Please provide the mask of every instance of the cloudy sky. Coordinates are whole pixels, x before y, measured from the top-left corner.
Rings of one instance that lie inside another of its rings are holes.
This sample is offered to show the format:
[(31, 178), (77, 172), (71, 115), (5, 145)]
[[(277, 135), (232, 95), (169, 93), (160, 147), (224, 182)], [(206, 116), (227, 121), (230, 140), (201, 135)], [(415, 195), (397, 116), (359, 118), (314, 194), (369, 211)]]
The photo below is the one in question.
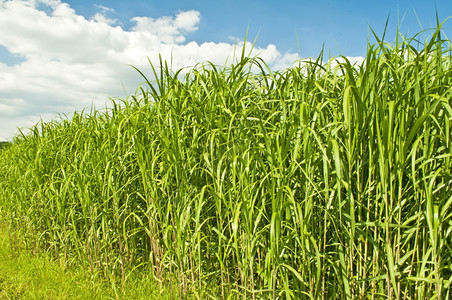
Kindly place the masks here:
[[(27, 128), (41, 120), (48, 121), (56, 118), (57, 114), (67, 114), (93, 106), (103, 109), (108, 103), (109, 96), (123, 98), (135, 91), (142, 79), (130, 65), (135, 66), (149, 74), (148, 58), (156, 63), (159, 54), (172, 61), (175, 68), (192, 66), (198, 62), (209, 61), (219, 65), (230, 63), (236, 45), (241, 45), (248, 29), (248, 40), (258, 38), (252, 55), (259, 55), (274, 69), (284, 68), (300, 58), (317, 57), (323, 46), (327, 58), (339, 55), (351, 57), (356, 60), (365, 55), (370, 26), (381, 35), (389, 15), (387, 41), (394, 40), (398, 22), (402, 34), (410, 36), (422, 30), (436, 26), (436, 10), (441, 21), (452, 15), (452, 0), (383, 0), (379, 1), (335, 0), (298, 1), (292, 0), (230, 0), (226, 1), (196, 0), (191, 1), (117, 0), (0, 0), (0, 140), (9, 140), (18, 133), (17, 128)], [(447, 36), (452, 37), (452, 19), (445, 23), (444, 30)]]

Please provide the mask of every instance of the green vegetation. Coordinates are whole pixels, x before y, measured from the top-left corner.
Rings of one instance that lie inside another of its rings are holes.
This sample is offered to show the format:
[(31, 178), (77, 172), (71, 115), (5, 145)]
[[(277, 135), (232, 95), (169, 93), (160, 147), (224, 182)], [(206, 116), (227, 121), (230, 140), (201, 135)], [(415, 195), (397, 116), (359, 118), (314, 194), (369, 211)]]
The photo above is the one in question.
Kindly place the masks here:
[(366, 58), (360, 66), (354, 66), (345, 58), (323, 65), (320, 60), (303, 63), (281, 72), (271, 72), (262, 59), (245, 57), (227, 69), (207, 63), (189, 70), (184, 76), (181, 70), (173, 74), (163, 61), (153, 72), (159, 80), (124, 101), (113, 101), (111, 110), (76, 114), (70, 119), (36, 125), (30, 134), (17, 137), (11, 146), (0, 152), (0, 212), (31, 249), (44, 249), (54, 257), (85, 268), (90, 274), (107, 279), (118, 288), (135, 278), (151, 278), (161, 286), (174, 288), (174, 297), (269, 299), (449, 299), (452, 280), (452, 149), (451, 145), (452, 101), (452, 56), (450, 42), (441, 39), (440, 28), (423, 45), (415, 38), (398, 38), (393, 45), (381, 41), (369, 46)]
[(5, 147), (11, 143), (8, 142), (0, 141), (0, 149), (4, 148)]
[(61, 260), (57, 261), (46, 252), (34, 253), (27, 251), (26, 246), (23, 242), (19, 242), (19, 237), (11, 236), (13, 243), (7, 233), (11, 233), (6, 224), (0, 221), (0, 299), (32, 299), (61, 300), (66, 299), (70, 300), (77, 299), (83, 300), (90, 299), (171, 299), (171, 290), (159, 288), (154, 280), (145, 277), (129, 279), (127, 283), (119, 288), (111, 285), (104, 281), (92, 277), (81, 267), (68, 266)]
[(98, 299), (107, 294), (108, 289), (102, 289), (100, 285), (95, 285), (81, 272), (74, 273), (70, 272), (48, 257), (44, 255), (34, 256), (23, 249), (16, 246), (12, 250), (7, 232), (8, 232), (6, 225), (2, 222), (0, 225), (0, 299)]

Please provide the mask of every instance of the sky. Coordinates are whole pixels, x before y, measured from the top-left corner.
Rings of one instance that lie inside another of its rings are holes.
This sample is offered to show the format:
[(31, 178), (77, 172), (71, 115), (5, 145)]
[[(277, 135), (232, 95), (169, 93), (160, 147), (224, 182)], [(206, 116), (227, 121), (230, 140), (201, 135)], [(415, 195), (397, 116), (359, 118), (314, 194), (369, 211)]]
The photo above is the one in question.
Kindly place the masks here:
[[(290, 0), (230, 0), (226, 1), (196, 0), (191, 1), (183, 0), (168, 1), (120, 0), (0, 0), (0, 140), (10, 140), (17, 135), (20, 127), (24, 132), (39, 121), (48, 122), (84, 109), (89, 112), (92, 107), (102, 109), (109, 106), (110, 98), (125, 98), (136, 91), (144, 80), (131, 65), (150, 75), (149, 60), (157, 64), (159, 55), (171, 62), (174, 69), (193, 66), (206, 60), (222, 67), (233, 62), (235, 48), (241, 49), (246, 36), (248, 50), (256, 40), (251, 54), (261, 56), (273, 70), (285, 69), (298, 60), (318, 56), (323, 48), (325, 60), (341, 55), (359, 63), (365, 55), (368, 42), (374, 43), (370, 27), (381, 37), (388, 20), (386, 39), (389, 43), (395, 40), (398, 26), (400, 34), (410, 37), (422, 30), (435, 27), (437, 14), (440, 22), (452, 15), (452, 0), (383, 0), (379, 1), (333, 0), (300, 1)], [(452, 37), (452, 18), (444, 23), (443, 31), (448, 38)], [(430, 31), (426, 31), (422, 38), (426, 37)]]

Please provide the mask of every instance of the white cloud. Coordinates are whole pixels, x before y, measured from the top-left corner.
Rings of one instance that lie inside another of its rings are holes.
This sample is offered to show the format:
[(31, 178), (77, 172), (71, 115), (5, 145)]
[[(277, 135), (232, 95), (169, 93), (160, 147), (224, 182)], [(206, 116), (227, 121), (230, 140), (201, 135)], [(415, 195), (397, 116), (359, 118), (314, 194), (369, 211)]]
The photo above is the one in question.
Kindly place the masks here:
[(175, 18), (171, 17), (163, 17), (156, 19), (148, 17), (135, 17), (131, 19), (137, 24), (131, 29), (137, 32), (148, 38), (158, 38), (159, 41), (167, 44), (178, 44), (185, 41), (184, 33), (192, 32), (198, 29), (196, 25), (200, 22), (200, 13), (193, 10), (183, 12), (179, 12)]
[(273, 68), (276, 69), (282, 70), (290, 67), (297, 63), (295, 62), (300, 59), (299, 55), (295, 53), (286, 53), (281, 56), (277, 58), (275, 63), (273, 64)]
[[(132, 18), (136, 25), (128, 31), (116, 25), (117, 21), (108, 17), (115, 13), (109, 7), (97, 6), (99, 12), (89, 19), (77, 14), (69, 5), (58, 0), (0, 0), (0, 44), (7, 48), (9, 52), (19, 55), (26, 60), (10, 67), (0, 61), (0, 140), (9, 139), (17, 132), (16, 127), (29, 126), (43, 118), (46, 122), (59, 113), (68, 113), (90, 107), (93, 102), (99, 108), (103, 108), (108, 102), (108, 97), (124, 97), (135, 90), (143, 80), (138, 73), (128, 65), (133, 65), (142, 70), (149, 70), (148, 57), (153, 62), (158, 62), (158, 54), (170, 61), (175, 69), (194, 65), (199, 62), (208, 61), (218, 65), (230, 64), (234, 59), (234, 49), (237, 58), (241, 53), (242, 43), (199, 43), (187, 40), (187, 34), (196, 31), (201, 20), (200, 12), (194, 10), (180, 11), (174, 16), (166, 16), (155, 18), (139, 16)], [(251, 54), (261, 56), (271, 67), (280, 68), (290, 66), (299, 56), (292, 53), (280, 53), (274, 44), (262, 48), (256, 47)], [(247, 41), (246, 50), (252, 49), (252, 44)]]
[(197, 24), (199, 23), (200, 19), (200, 14), (199, 12), (194, 10), (190, 10), (190, 11), (183, 12), (179, 12), (176, 17), (174, 21), (174, 26), (186, 32), (192, 32), (198, 30)]
[(118, 22), (117, 21), (116, 19), (112, 19), (108, 18), (105, 14), (101, 13), (97, 13), (93, 16), (93, 20), (100, 23), (104, 23), (108, 25), (114, 25)]
[(103, 13), (110, 12), (114, 13), (115, 11), (114, 9), (101, 5), (95, 4), (94, 6), (100, 9)]
[(6, 99), (0, 99), (0, 117), (11, 116), (17, 116), (23, 108), (23, 106), (25, 102), (23, 99), (17, 98), (10, 98)]
[(329, 63), (332, 70), (336, 70), (337, 74), (340, 75), (344, 75), (343, 68), (338, 67), (340, 66), (340, 65), (345, 63), (349, 63), (357, 69), (359, 69), (362, 65), (365, 59), (365, 58), (361, 56), (352, 57), (350, 56), (344, 57), (340, 56), (342, 57), (336, 57), (329, 60)]
[(106, 7), (101, 5), (93, 5), (101, 10), (97, 13), (91, 18), (95, 21), (100, 23), (104, 23), (108, 25), (114, 25), (118, 23), (117, 19), (113, 19), (108, 17), (107, 14), (111, 13), (115, 13), (115, 10), (111, 8)]

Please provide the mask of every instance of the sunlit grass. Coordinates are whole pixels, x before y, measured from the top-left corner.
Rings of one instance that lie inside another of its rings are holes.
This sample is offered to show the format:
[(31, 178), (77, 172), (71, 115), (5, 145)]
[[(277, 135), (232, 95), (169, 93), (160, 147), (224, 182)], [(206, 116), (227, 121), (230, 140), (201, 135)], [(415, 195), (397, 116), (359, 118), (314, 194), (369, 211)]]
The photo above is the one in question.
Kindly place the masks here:
[(17, 137), (13, 144), (0, 152), (0, 210), (31, 248), (47, 248), (55, 257), (81, 264), (93, 274), (99, 274), (119, 287), (137, 274), (148, 276), (177, 291), (174, 297), (189, 295), (202, 298), (377, 299), (408, 299), (449, 298), (452, 279), (452, 189), (451, 163), (452, 77), (450, 42), (440, 39), (439, 29), (421, 47), (416, 39), (401, 38), (393, 45), (381, 41), (369, 46), (365, 61), (359, 66), (354, 66), (344, 57), (336, 63), (307, 62), (283, 71), (272, 72), (261, 59), (244, 57), (229, 68), (220, 68), (208, 63), (197, 66), (184, 75), (174, 73), (162, 63), (151, 68), (160, 80), (125, 101), (113, 101), (110, 111), (74, 114), (72, 118), (35, 126), (30, 134)]
[(17, 242), (12, 249), (11, 244), (7, 233), (8, 229), (4, 222), (0, 222), (0, 299), (103, 299), (114, 298), (114, 293), (113, 289), (109, 289), (108, 285), (94, 284), (88, 278), (84, 276), (83, 270), (79, 269), (75, 272), (71, 271), (45, 255), (33, 255), (25, 250), (23, 247), (18, 247)]
[[(27, 249), (26, 245), (22, 239), (14, 234), (4, 221), (0, 220), (0, 299), (4, 300), (11, 299), (20, 299), (25, 300), (32, 299), (61, 300), (65, 299), (70, 300), (78, 299), (82, 300), (91, 299), (131, 299), (135, 300), (160, 299), (174, 299), (177, 291), (171, 292), (171, 286), (165, 287), (159, 286), (157, 281), (140, 273), (129, 274), (128, 280), (120, 285), (114, 286), (109, 281), (89, 273), (85, 268), (75, 265), (69, 265), (61, 259), (57, 260), (51, 253), (44, 252), (40, 249)], [(185, 299), (193, 299), (193, 296)]]

